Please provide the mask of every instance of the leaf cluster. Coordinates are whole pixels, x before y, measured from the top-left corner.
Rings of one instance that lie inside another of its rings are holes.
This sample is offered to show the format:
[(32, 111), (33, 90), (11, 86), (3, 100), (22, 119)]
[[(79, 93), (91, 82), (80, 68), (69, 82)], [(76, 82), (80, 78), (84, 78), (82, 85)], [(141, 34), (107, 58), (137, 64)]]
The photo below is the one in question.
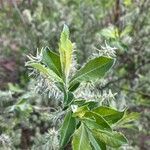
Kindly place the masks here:
[(26, 63), (26, 66), (35, 68), (41, 74), (51, 82), (56, 85), (58, 89), (62, 92), (64, 96), (61, 102), (62, 111), (65, 111), (65, 115), (64, 120), (60, 128), (60, 139), (59, 137), (60, 145), (60, 149), (64, 149), (65, 147), (70, 141), (72, 138), (72, 146), (73, 150), (80, 150), (85, 149), (90, 150), (94, 149), (97, 150), (101, 150), (101, 149), (105, 150), (107, 146), (117, 148), (127, 143), (127, 139), (121, 133), (114, 130), (114, 128), (120, 120), (121, 122), (126, 115), (125, 111), (118, 111), (110, 107), (103, 106), (98, 102), (93, 100), (77, 99), (75, 93), (74, 93), (79, 87), (82, 82), (86, 82), (93, 81), (100, 79), (108, 72), (113, 65), (116, 59), (110, 57), (102, 56), (97, 57), (90, 60), (82, 67), (78, 70), (70, 77), (70, 72), (72, 65), (73, 55), (73, 51), (74, 45), (69, 38), (69, 29), (65, 24), (60, 37), (59, 50), (59, 54), (57, 54), (52, 51), (47, 47), (41, 50), (42, 58), (40, 62), (32, 59)]

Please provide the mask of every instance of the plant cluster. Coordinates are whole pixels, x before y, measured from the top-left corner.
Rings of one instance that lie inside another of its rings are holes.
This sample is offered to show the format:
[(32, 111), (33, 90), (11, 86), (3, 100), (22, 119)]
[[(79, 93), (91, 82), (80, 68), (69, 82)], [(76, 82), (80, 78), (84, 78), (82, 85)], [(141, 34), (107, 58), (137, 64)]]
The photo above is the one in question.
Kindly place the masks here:
[(63, 115), (61, 117), (65, 116), (61, 123), (57, 126), (53, 126), (55, 130), (58, 131), (59, 147), (60, 149), (64, 149), (71, 141), (73, 150), (83, 150), (81, 149), (91, 150), (93, 149), (98, 150), (102, 149), (105, 150), (107, 146), (117, 148), (123, 145), (123, 144), (127, 144), (127, 140), (124, 135), (117, 131), (121, 122), (125, 121), (125, 123), (130, 116), (135, 115), (131, 114), (127, 114), (127, 110), (119, 111), (111, 107), (104, 105), (101, 100), (78, 98), (75, 92), (80, 86), (84, 82), (91, 82), (91, 84), (100, 79), (107, 73), (114, 64), (115, 59), (110, 57), (102, 56), (97, 57), (90, 60), (82, 67), (78, 70), (72, 73), (71, 74), (72, 67), (74, 67), (72, 63), (74, 59), (73, 58), (74, 44), (70, 41), (69, 36), (69, 29), (65, 24), (60, 37), (59, 48), (59, 55), (50, 50), (48, 47), (42, 49), (41, 54), (41, 59), (38, 61), (30, 56), (30, 60), (25, 65), (29, 67), (32, 67), (38, 71), (46, 79), (49, 84), (56, 88), (63, 93), (62, 97), (60, 98), (60, 102), (61, 110)]
[[(150, 44), (149, 40), (150, 30), (150, 5), (149, 0), (94, 0), (65, 0), (61, 1), (57, 0), (30, 0), (26, 1), (20, 0), (1, 0), (0, 5), (0, 91), (0, 107), (0, 130), (1, 140), (4, 136), (3, 145), (6, 144), (6, 147), (13, 145), (16, 149), (19, 147), (33, 147), (36, 149), (46, 149), (47, 145), (52, 145), (48, 138), (52, 139), (51, 129), (48, 133), (48, 129), (57, 124), (61, 123), (64, 113), (60, 111), (63, 108), (62, 103), (63, 92), (54, 84), (55, 81), (51, 82), (44, 75), (44, 77), (35, 70), (30, 74), (34, 74), (35, 80), (28, 77), (26, 68), (23, 66), (27, 59), (26, 54), (30, 53), (35, 56), (37, 46), (40, 49), (46, 45), (54, 52), (57, 52), (57, 44), (59, 40), (59, 34), (62, 26), (65, 22), (69, 25), (71, 33), (71, 38), (76, 44), (75, 58), (72, 64), (68, 79), (70, 81), (75, 73), (84, 63), (88, 58), (92, 59), (101, 55), (108, 57), (113, 57), (117, 56), (117, 60), (112, 70), (107, 73), (107, 77), (94, 82), (82, 82), (78, 88), (73, 93), (76, 99), (81, 99), (98, 101), (100, 100), (102, 104), (118, 110), (123, 111), (128, 105), (129, 111), (141, 112), (141, 119), (133, 125), (123, 125), (126, 129), (122, 130), (128, 138), (130, 148), (126, 147), (126, 149), (147, 149), (150, 147), (149, 142), (149, 128), (150, 124), (149, 120), (150, 92), (149, 81), (150, 72), (149, 68), (150, 60), (149, 62), (150, 55), (149, 50)], [(26, 113), (26, 104), (33, 110), (22, 118), (20, 114)], [(41, 62), (41, 53), (36, 60)], [(14, 107), (10, 113), (8, 108)], [(132, 116), (127, 119), (132, 121)], [(13, 125), (9, 127), (8, 122)], [(9, 142), (4, 142), (7, 138)], [(122, 128), (122, 124), (118, 125)], [(25, 142), (25, 139), (30, 139)], [(13, 84), (8, 84), (10, 82)]]

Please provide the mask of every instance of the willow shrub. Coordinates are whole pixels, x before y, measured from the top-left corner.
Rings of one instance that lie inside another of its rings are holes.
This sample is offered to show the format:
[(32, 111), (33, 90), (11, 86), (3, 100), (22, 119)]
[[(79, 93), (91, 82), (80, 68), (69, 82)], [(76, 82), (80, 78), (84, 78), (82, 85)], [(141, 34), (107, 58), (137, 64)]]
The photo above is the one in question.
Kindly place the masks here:
[(121, 111), (117, 110), (108, 106), (103, 105), (98, 101), (81, 98), (80, 99), (76, 98), (75, 91), (80, 87), (81, 83), (86, 82), (93, 82), (97, 80), (102, 79), (107, 72), (111, 69), (115, 62), (114, 58), (103, 56), (99, 56), (95, 58), (91, 59), (82, 67), (78, 70), (74, 71), (71, 71), (75, 64), (73, 64), (74, 58), (73, 52), (74, 50), (74, 45), (69, 38), (69, 29), (65, 24), (60, 37), (59, 48), (59, 54), (52, 51), (47, 47), (43, 48), (41, 52), (42, 54), (42, 59), (39, 61), (33, 60), (27, 61), (26, 65), (33, 68), (42, 74), (47, 80), (47, 81), (52, 83), (63, 93), (61, 105), (62, 111), (65, 115), (62, 123), (59, 128), (59, 145), (60, 149), (64, 149), (70, 142), (72, 145), (72, 149), (75, 150), (104, 150), (108, 147), (117, 148), (125, 144), (127, 144), (127, 140), (124, 135), (116, 130), (122, 123), (120, 122), (125, 122), (130, 121), (131, 114), (127, 114), (127, 110)]

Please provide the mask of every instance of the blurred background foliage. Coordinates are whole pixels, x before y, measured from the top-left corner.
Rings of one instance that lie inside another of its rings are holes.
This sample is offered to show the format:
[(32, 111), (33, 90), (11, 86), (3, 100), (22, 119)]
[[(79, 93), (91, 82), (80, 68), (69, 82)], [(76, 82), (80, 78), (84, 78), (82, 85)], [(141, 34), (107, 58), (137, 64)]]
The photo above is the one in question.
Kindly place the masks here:
[(108, 96), (115, 92), (115, 100), (110, 100), (110, 105), (119, 109), (128, 107), (130, 111), (141, 112), (141, 117), (137, 122), (124, 131), (129, 139), (129, 145), (121, 149), (148, 150), (150, 146), (150, 133), (149, 129), (150, 125), (150, 51), (150, 0), (60, 0), (0, 0), (0, 91), (0, 149), (34, 149), (38, 150), (53, 149), (50, 145), (57, 144), (58, 141), (54, 141), (56, 132), (51, 129), (55, 120), (59, 121), (59, 117), (55, 118), (56, 114), (60, 115), (59, 110), (55, 110), (55, 107), (58, 103), (57, 99), (58, 97), (45, 89), (41, 78), (32, 79), (28, 77), (29, 71), (23, 66), (27, 60), (26, 55), (35, 54), (43, 47), (48, 46), (54, 51), (58, 51), (58, 42), (60, 33), (65, 22), (70, 28), (72, 42), (76, 43), (76, 48), (79, 52), (74, 51), (81, 67), (89, 56), (100, 54), (112, 56), (116, 56), (117, 60), (113, 69), (102, 82), (97, 84), (97, 88), (104, 97)]

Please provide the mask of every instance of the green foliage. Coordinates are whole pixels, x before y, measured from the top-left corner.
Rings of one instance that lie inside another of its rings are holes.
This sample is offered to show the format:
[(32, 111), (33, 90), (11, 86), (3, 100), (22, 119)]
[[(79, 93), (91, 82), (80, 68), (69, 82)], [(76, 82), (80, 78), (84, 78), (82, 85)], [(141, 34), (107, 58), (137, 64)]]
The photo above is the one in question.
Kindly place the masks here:
[(61, 78), (54, 72), (50, 69), (44, 66), (39, 63), (33, 62), (30, 63), (29, 61), (26, 65), (26, 66), (30, 66), (38, 70), (39, 71), (50, 80), (58, 82), (63, 82)]
[(97, 108), (93, 110), (95, 112), (99, 114), (107, 121), (108, 121), (109, 124), (113, 124), (117, 122), (123, 118), (124, 116), (124, 112), (120, 112), (111, 108), (103, 106), (98, 108)]
[[(64, 120), (61, 125), (60, 130), (60, 148), (64, 148), (72, 140), (72, 146), (73, 150), (77, 150), (86, 149), (92, 150), (92, 148), (97, 149), (106, 149), (107, 146), (117, 148), (123, 145), (123, 144), (127, 144), (127, 140), (122, 134), (118, 132), (113, 129), (118, 122), (124, 117), (125, 111), (121, 112), (110, 107), (103, 106), (93, 100), (93, 101), (77, 99), (75, 93), (70, 89), (78, 83), (97, 80), (103, 77), (110, 69), (114, 63), (114, 59), (109, 57), (102, 56), (94, 58), (89, 61), (80, 69), (74, 73), (73, 78), (69, 75), (72, 57), (72, 45), (69, 39), (69, 28), (65, 25), (61, 34), (59, 48), (60, 57), (52, 52), (47, 48), (42, 49), (41, 53), (43, 54), (40, 62), (36, 64), (36, 61), (31, 59), (27, 64), (27, 66), (32, 67), (38, 70), (41, 74), (46, 76), (47, 79), (51, 78), (55, 80), (54, 84), (59, 87), (58, 83), (62, 83), (61, 85), (63, 90), (59, 89), (64, 95), (64, 101), (61, 101), (62, 105), (62, 113), (64, 110), (65, 116)], [(54, 62), (53, 54), (57, 58)], [(62, 70), (63, 75), (59, 76), (61, 72), (59, 71)], [(52, 71), (56, 75), (52, 77)], [(77, 85), (76, 90), (81, 86)], [(60, 67), (60, 61), (61, 63), (61, 70)], [(128, 118), (128, 115), (125, 116)]]
[(91, 60), (83, 67), (78, 71), (76, 73), (73, 77), (70, 82), (70, 88), (71, 88), (76, 84), (79, 82), (88, 81), (90, 81), (98, 79), (104, 76), (107, 71), (111, 68), (114, 63), (114, 59), (106, 57), (101, 57), (103, 56), (96, 58)]
[(70, 138), (74, 132), (75, 130), (76, 125), (76, 121), (75, 118), (72, 117), (72, 113), (70, 110), (66, 115), (64, 119), (64, 121), (61, 128), (61, 131), (60, 136), (61, 134), (60, 141), (60, 147), (63, 147), (69, 142)]
[(57, 54), (52, 51), (51, 52), (47, 46), (44, 51), (43, 49), (43, 54), (42, 52), (43, 58), (42, 56), (43, 60), (44, 64), (45, 62), (45, 66), (46, 64), (49, 68), (50, 69), (55, 72), (58, 76), (62, 76), (62, 72), (61, 67), (60, 58)]
[(73, 45), (69, 39), (69, 30), (67, 26), (65, 24), (63, 30), (64, 31), (62, 31), (60, 39), (59, 48), (60, 58), (62, 70), (64, 74), (64, 78), (65, 77), (67, 78), (69, 74), (71, 66), (72, 61)]
[(88, 136), (90, 140), (91, 145), (92, 145), (95, 150), (106, 150), (106, 144), (105, 144), (100, 140), (98, 140), (100, 139), (95, 136), (97, 135), (93, 135), (93, 133), (89, 130), (87, 128), (88, 134)]
[(31, 105), (28, 103), (26, 99), (23, 99), (19, 101), (14, 105), (12, 105), (9, 111), (10, 112), (14, 112), (15, 113), (17, 117), (21, 118), (25, 118), (29, 116), (30, 114), (31, 112), (32, 114), (33, 109)]
[(79, 128), (79, 129), (76, 130), (74, 134), (72, 144), (73, 150), (82, 150), (83, 149), (92, 150), (92, 147), (90, 145), (87, 132), (85, 127), (82, 123)]
[(95, 136), (101, 141), (105, 143), (107, 145), (114, 148), (117, 148), (124, 144), (127, 144), (127, 139), (120, 133), (115, 132), (111, 132), (111, 133), (106, 131), (102, 131), (100, 132), (94, 131)]
[[(54, 128), (56, 130), (61, 126), (66, 109), (71, 106), (73, 111), (80, 107), (87, 105), (90, 111), (102, 105), (109, 106), (114, 110), (118, 110), (118, 116), (111, 115), (119, 121), (112, 125), (112, 120), (108, 122), (113, 129), (118, 131), (118, 127), (122, 129), (129, 139), (129, 144), (120, 149), (149, 149), (148, 138), (150, 134), (149, 127), (150, 126), (149, 117), (150, 79), (149, 81), (150, 71), (149, 50), (150, 44), (149, 40), (150, 30), (150, 13), (149, 0), (138, 0), (134, 1), (130, 0), (95, 0), (65, 0), (61, 1), (57, 0), (30, 0), (26, 1), (20, 0), (14, 0), (12, 1), (0, 0), (0, 45), (0, 89), (3, 91), (0, 91), (0, 134), (8, 136), (11, 140), (14, 147), (9, 149), (22, 149), (21, 144), (23, 145), (21, 139), (23, 134), (21, 132), (24, 126), (32, 130), (27, 144), (29, 150), (33, 145), (34, 149), (58, 149), (58, 143), (53, 142), (53, 136), (46, 136), (47, 128)], [(71, 85), (69, 81), (75, 76), (75, 72), (80, 70), (81, 66), (85, 66), (84, 63), (89, 57), (94, 58), (109, 56), (114, 57), (116, 54), (117, 60), (113, 69), (106, 74), (106, 78), (102, 78), (86, 82), (76, 81)], [(61, 67), (60, 56), (56, 53), (60, 50), (58, 45), (60, 30), (65, 22), (69, 25), (71, 33), (69, 36), (76, 45), (73, 50), (72, 63), (69, 70), (69, 77), (66, 85), (65, 81), (64, 72)], [(42, 64), (46, 68), (52, 70), (49, 76), (39, 72), (36, 68), (30, 74), (34, 79), (27, 77), (27, 71), (24, 65), (27, 56), (30, 52), (34, 56), (37, 48), (45, 47), (41, 54), (36, 56), (34, 63)], [(16, 105), (21, 99), (26, 99), (27, 104), (32, 106), (33, 112), (28, 114), (22, 123), (21, 118), (16, 118), (15, 111), (8, 113), (8, 107)], [(142, 116), (138, 122), (133, 122), (133, 120), (138, 118), (138, 114), (129, 114), (124, 110), (128, 106), (130, 112), (133, 111), (139, 112)], [(68, 92), (63, 88), (69, 87)], [(31, 135), (34, 132), (40, 135)], [(7, 83), (12, 82), (8, 88)], [(124, 114), (121, 120), (118, 119)], [(63, 79), (63, 83), (58, 79)], [(5, 146), (8, 148), (7, 141)], [(37, 137), (41, 137), (39, 141)], [(77, 128), (80, 126), (77, 123)]]

